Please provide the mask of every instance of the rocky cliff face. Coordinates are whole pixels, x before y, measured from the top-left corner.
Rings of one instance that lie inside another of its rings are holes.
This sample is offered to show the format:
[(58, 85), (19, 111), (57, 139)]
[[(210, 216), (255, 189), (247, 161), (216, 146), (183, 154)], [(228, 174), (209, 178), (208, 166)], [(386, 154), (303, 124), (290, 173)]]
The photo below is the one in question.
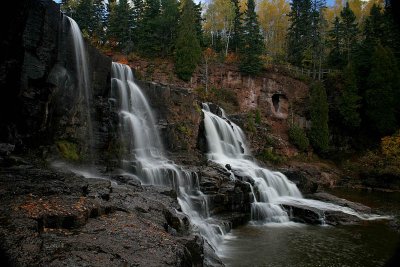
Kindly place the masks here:
[[(18, 1), (15, 7), (10, 9), (9, 33), (2, 42), (2, 51), (6, 51), (4, 59), (1, 64), (1, 80), (2, 86), (1, 97), (0, 143), (10, 143), (19, 152), (45, 145), (54, 146), (60, 140), (71, 143), (78, 148), (77, 152), (82, 159), (87, 158), (89, 153), (88, 130), (88, 123), (84, 115), (84, 100), (79, 95), (79, 89), (77, 85), (77, 72), (74, 57), (74, 50), (69, 29), (70, 26), (65, 16), (60, 13), (59, 5), (51, 1), (42, 0), (38, 1), (30, 0)], [(102, 55), (91, 46), (87, 46), (88, 54), (91, 91), (93, 95), (91, 102), (91, 113), (95, 118), (96, 123), (93, 127), (96, 147), (106, 147), (113, 137), (114, 120), (107, 104), (110, 86), (111, 59)]]
[[(224, 107), (228, 113), (236, 113), (239, 120), (235, 121), (241, 126), (246, 126), (249, 114), (257, 112), (266, 126), (259, 130), (248, 132), (251, 150), (256, 154), (272, 147), (268, 144), (264, 145), (267, 138), (264, 133), (268, 131), (268, 135), (274, 139), (274, 148), (278, 154), (285, 156), (292, 156), (297, 154), (297, 150), (288, 141), (288, 129), (290, 123), (295, 123), (301, 127), (310, 128), (307, 103), (308, 95), (308, 86), (303, 82), (288, 75), (285, 69), (273, 67), (263, 72), (256, 78), (241, 74), (235, 65), (214, 63), (209, 65), (207, 79), (205, 75), (204, 65), (199, 65), (189, 82), (183, 82), (174, 76), (172, 62), (157, 60), (153, 62), (136, 58), (129, 63), (139, 78), (150, 80), (162, 84), (174, 84), (174, 87), (189, 88), (194, 92), (203, 92), (197, 97), (202, 98), (207, 84), (208, 91), (217, 94), (222, 98), (227, 99), (235, 103), (217, 103)], [(115, 56), (116, 59), (122, 60), (121, 56)]]
[(195, 94), (191, 90), (168, 85), (164, 85), (151, 82), (137, 81), (138, 84), (147, 96), (151, 106), (157, 116), (159, 129), (162, 136), (163, 142), (167, 151), (174, 153), (178, 152), (183, 153), (190, 151), (191, 153), (196, 150), (197, 144), (197, 139), (200, 123), (202, 119), (201, 105), (198, 101)]

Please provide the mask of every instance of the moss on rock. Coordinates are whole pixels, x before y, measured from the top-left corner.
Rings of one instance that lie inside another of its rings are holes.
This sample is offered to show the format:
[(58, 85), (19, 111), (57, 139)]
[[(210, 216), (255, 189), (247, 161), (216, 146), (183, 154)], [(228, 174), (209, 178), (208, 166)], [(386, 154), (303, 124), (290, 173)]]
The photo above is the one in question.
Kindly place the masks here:
[(80, 159), (79, 154), (77, 149), (77, 145), (68, 141), (64, 140), (60, 140), (56, 142), (57, 147), (62, 157), (68, 160), (76, 161)]

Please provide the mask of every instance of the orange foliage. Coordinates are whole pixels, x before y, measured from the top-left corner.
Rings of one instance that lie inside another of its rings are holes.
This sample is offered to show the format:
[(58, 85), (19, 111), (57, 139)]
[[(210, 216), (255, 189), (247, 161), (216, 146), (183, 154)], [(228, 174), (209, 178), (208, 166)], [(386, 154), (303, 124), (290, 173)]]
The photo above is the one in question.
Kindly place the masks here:
[(215, 59), (217, 55), (215, 51), (211, 48), (210, 47), (206, 48), (203, 52), (203, 55), (206, 60), (211, 60)]
[(86, 204), (86, 200), (84, 197), (80, 197), (73, 205), (69, 205), (60, 199), (56, 198), (45, 199), (41, 198), (33, 197), (30, 195), (28, 200), (24, 203), (17, 207), (27, 213), (30, 218), (38, 218), (45, 214), (60, 215), (68, 215), (75, 211), (79, 211), (81, 212), (87, 210)]
[(396, 159), (400, 160), (400, 132), (398, 132), (398, 133), (392, 136), (387, 136), (382, 138), (381, 141), (381, 149), (382, 153), (386, 158), (391, 159)]
[(236, 53), (230, 52), (225, 58), (225, 63), (228, 64), (237, 63), (238, 61), (238, 55)]

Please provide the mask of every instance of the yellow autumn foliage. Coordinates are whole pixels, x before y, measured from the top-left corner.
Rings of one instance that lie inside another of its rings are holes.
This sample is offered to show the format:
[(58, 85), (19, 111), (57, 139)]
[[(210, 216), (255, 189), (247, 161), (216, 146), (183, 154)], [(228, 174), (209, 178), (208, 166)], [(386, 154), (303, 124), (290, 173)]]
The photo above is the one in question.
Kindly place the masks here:
[(400, 160), (400, 131), (397, 132), (397, 133), (391, 136), (386, 136), (381, 139), (381, 149), (382, 153), (387, 159)]

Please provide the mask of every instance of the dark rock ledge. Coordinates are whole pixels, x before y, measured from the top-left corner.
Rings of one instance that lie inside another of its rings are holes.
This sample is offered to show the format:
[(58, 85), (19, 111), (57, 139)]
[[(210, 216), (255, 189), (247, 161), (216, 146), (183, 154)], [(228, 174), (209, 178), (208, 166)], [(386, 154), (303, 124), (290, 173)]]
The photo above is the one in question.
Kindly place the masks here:
[(188, 232), (188, 219), (177, 211), (179, 207), (175, 197), (171, 196), (169, 188), (144, 187), (134, 183), (112, 186), (110, 180), (96, 179), (88, 179), (69, 173), (63, 173), (40, 167), (22, 165), (0, 169), (0, 254), (1, 266), (203, 266), (203, 238)]

